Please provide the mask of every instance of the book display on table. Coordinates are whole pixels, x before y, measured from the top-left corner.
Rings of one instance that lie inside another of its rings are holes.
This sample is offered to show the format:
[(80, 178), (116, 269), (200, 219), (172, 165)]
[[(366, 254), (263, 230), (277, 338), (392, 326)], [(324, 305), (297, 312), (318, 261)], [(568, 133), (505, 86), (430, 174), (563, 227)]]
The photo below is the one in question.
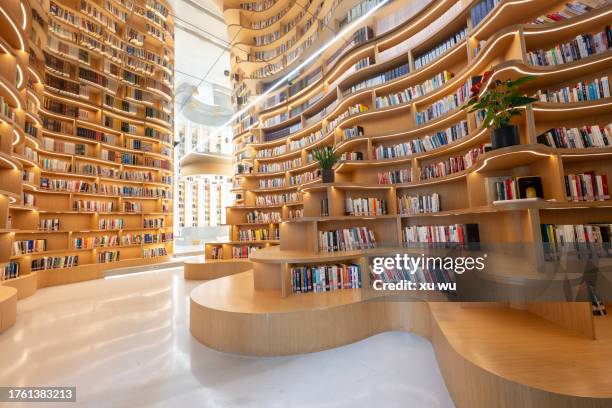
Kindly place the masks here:
[[(3, 153), (13, 158), (13, 166), (0, 181), (0, 189), (15, 195), (5, 208), (11, 225), (4, 239), (15, 249), (6, 259), (9, 278), (31, 279), (40, 287), (101, 277), (104, 269), (164, 261), (172, 251), (172, 170), (174, 22), (169, 9), (163, 0), (140, 0), (133, 2), (74, 2), (57, 1), (23, 3), (29, 15), (38, 16), (18, 25), (26, 42), (23, 51), (13, 47), (12, 39), (1, 36), (6, 66), (0, 73), (2, 79), (13, 77), (13, 88), (0, 96), (4, 117), (15, 111), (12, 135), (19, 135), (12, 144), (3, 146)], [(15, 72), (18, 67), (22, 76), (17, 83)]]

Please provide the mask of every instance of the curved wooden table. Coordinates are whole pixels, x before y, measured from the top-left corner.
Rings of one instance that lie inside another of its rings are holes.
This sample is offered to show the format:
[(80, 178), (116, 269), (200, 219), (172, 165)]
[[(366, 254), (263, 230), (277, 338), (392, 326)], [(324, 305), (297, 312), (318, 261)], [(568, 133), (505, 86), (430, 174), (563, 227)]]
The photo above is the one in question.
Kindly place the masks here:
[(430, 303), (416, 300), (409, 302), (359, 289), (315, 294), (309, 293), (281, 298), (278, 291), (254, 290), (252, 270), (203, 283), (192, 291), (190, 302), (190, 327), (192, 335), (203, 344), (219, 351), (258, 356), (289, 355), (319, 351), (345, 345), (382, 332), (399, 330), (419, 334), (432, 342), (441, 371), (455, 403), (460, 407), (605, 407), (612, 406), (612, 324), (606, 317), (597, 320), (598, 340), (592, 340), (563, 328), (526, 311), (502, 307), (448, 303)]

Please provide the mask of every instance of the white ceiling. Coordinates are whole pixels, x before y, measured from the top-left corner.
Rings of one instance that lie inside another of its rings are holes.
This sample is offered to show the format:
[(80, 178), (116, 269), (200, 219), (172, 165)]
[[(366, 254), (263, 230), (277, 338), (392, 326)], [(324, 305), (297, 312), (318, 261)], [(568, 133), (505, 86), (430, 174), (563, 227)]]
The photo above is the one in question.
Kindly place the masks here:
[(224, 74), (224, 70), (229, 70), (229, 52), (225, 49), (227, 45), (227, 30), (219, 9), (213, 0), (171, 0), (174, 12), (175, 28), (175, 88), (177, 92), (176, 109), (177, 114), (183, 109), (198, 102), (213, 104), (211, 88), (213, 84), (227, 88), (231, 87), (229, 80)]

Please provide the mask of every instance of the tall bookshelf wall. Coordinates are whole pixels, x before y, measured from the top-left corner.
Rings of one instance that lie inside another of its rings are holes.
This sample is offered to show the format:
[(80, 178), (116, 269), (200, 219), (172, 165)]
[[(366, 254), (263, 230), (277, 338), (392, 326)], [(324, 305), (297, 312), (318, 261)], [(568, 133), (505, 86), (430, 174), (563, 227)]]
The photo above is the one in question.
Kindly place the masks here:
[[(564, 176), (592, 171), (608, 175), (608, 192), (610, 188), (612, 146), (558, 149), (538, 142), (537, 137), (551, 128), (600, 125), (602, 129), (612, 122), (612, 99), (607, 96), (592, 100), (565, 103), (535, 102), (513, 121), (521, 131), (521, 145), (490, 151), (483, 148), (490, 140), (490, 130), (482, 127), (477, 114), (461, 110), (473, 78), (494, 69), (494, 80), (531, 75), (537, 77), (522, 88), (527, 95), (561, 88), (610, 76), (611, 48), (571, 62), (541, 67), (530, 62), (528, 53), (550, 49), (577, 36), (604, 31), (610, 20), (612, 5), (594, 1), (595, 8), (563, 20), (535, 23), (536, 18), (564, 11), (566, 1), (499, 1), (487, 14), (478, 1), (435, 1), (398, 24), (390, 15), (409, 15), (394, 1), (358, 26), (373, 28), (373, 38), (345, 49), (338, 57), (334, 45), (291, 83), (299, 83), (308, 73), (320, 68), (322, 77), (300, 90), (296, 96), (273, 104), (255, 104), (250, 115), (258, 120), (236, 125), (234, 135), (236, 169), (234, 186), (238, 199), (226, 214), (234, 232), (255, 227), (248, 217), (255, 209), (264, 217), (276, 211), (282, 220), (265, 225), (271, 231), (279, 229), (281, 254), (334, 256), (333, 263), (342, 258), (342, 252), (327, 255), (321, 251), (317, 232), (358, 226), (372, 229), (379, 250), (404, 247), (402, 231), (407, 227), (464, 224), (477, 224), (482, 245), (517, 244), (530, 249), (520, 260), (525, 275), (547, 269), (550, 264), (543, 255), (541, 224), (611, 223), (612, 205), (609, 199), (574, 202), (567, 197)], [(487, 178), (505, 176), (540, 176), (545, 194), (543, 201), (493, 204), (486, 192)], [(376, 149), (429, 140), (435, 133), (460, 126), (459, 135), (422, 150), (383, 160), (375, 155)], [(335, 183), (322, 184), (310, 155), (313, 147), (332, 144), (343, 159), (334, 167)], [(397, 197), (427, 195), (435, 193), (440, 196), (440, 211), (415, 214), (398, 212)], [(345, 214), (345, 198), (385, 198), (388, 214), (361, 216)], [(424, 176), (435, 164), (461, 156), (465, 165), (447, 173)], [(402, 179), (394, 184), (380, 184), (379, 173), (401, 171)], [(384, 104), (385, 97), (411, 88), (412, 98)], [(290, 279), (286, 272), (270, 274), (287, 295), (291, 289), (284, 286)], [(429, 115), (424, 114), (433, 104), (455, 96), (454, 103)], [(523, 272), (498, 269), (507, 277), (520, 279)], [(321, 215), (321, 200), (327, 200), (328, 215)], [(288, 134), (276, 138), (278, 129), (289, 129)], [(429, 52), (444, 43), (448, 45), (433, 55)], [(250, 82), (236, 78), (236, 88)], [(356, 259), (355, 253), (346, 253), (346, 260)], [(480, 21), (475, 26), (471, 21), (476, 15)], [(390, 28), (380, 22), (394, 21)], [(331, 55), (335, 57), (331, 64), (325, 64)]]
[[(5, 46), (2, 80), (8, 84), (2, 95), (16, 111), (17, 121), (3, 124), (2, 143), (6, 166), (1, 180), (6, 213), (3, 218), (3, 265), (18, 265), (19, 277), (2, 282), (11, 286), (27, 280), (40, 287), (100, 277), (105, 269), (148, 264), (167, 260), (172, 252), (173, 62), (173, 22), (169, 7), (165, 2), (154, 0), (47, 0), (27, 2), (8, 1), (9, 15), (23, 40), (23, 50), (19, 49), (10, 25), (4, 24), (0, 38)], [(37, 240), (37, 245), (17, 252), (12, 243)], [(24, 76), (21, 85), (15, 85), (15, 60)]]

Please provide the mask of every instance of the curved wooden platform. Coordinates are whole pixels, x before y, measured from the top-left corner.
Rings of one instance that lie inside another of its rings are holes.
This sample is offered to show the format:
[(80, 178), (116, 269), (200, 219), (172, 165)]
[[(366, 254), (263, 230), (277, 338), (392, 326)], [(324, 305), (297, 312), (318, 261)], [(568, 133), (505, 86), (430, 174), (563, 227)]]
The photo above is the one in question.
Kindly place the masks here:
[(195, 257), (184, 260), (184, 278), (187, 280), (208, 280), (215, 279), (247, 271), (253, 268), (252, 264), (248, 259), (240, 260), (208, 260), (203, 257)]
[(14, 324), (16, 320), (17, 298), (17, 289), (8, 286), (0, 285), (0, 333), (4, 332)]
[(15, 288), (17, 291), (18, 299), (22, 299), (28, 297), (32, 295), (37, 291), (38, 285), (38, 277), (37, 272), (31, 272), (31, 273), (19, 276), (10, 280), (2, 281), (0, 285), (3, 286)]
[(608, 365), (612, 355), (612, 322), (608, 317), (597, 320), (598, 340), (592, 340), (547, 321), (528, 311), (479, 305), (466, 306), (455, 303), (431, 303), (415, 300), (410, 302), (360, 289), (316, 294), (308, 293), (282, 298), (277, 290), (254, 290), (253, 273), (249, 271), (204, 283), (192, 291), (190, 302), (190, 327), (192, 335), (203, 344), (220, 351), (257, 356), (287, 355), (319, 351), (351, 343), (385, 331), (400, 330), (422, 335), (432, 342), (444, 379), (458, 407), (520, 406), (525, 407), (603, 407), (612, 405), (612, 368)]

